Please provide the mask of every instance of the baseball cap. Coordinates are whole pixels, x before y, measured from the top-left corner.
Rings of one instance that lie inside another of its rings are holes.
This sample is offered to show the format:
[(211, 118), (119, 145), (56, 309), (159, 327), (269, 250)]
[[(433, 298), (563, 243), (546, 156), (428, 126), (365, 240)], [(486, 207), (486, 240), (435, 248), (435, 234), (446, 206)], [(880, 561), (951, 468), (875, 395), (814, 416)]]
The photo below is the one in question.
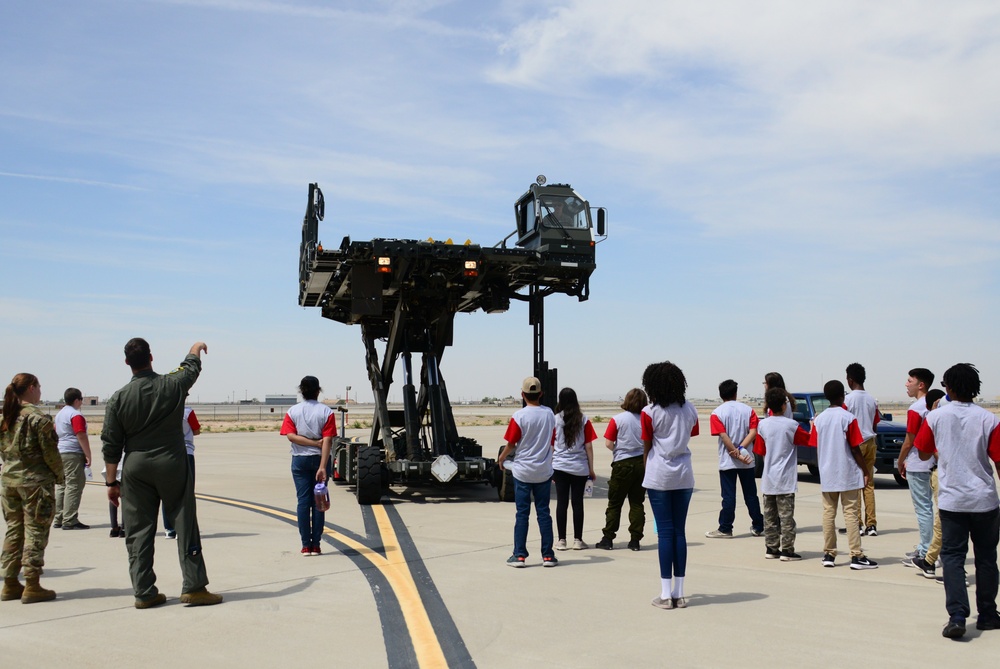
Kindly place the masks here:
[(526, 377), (522, 384), (522, 392), (527, 393), (536, 393), (541, 392), (541, 382), (535, 377)]

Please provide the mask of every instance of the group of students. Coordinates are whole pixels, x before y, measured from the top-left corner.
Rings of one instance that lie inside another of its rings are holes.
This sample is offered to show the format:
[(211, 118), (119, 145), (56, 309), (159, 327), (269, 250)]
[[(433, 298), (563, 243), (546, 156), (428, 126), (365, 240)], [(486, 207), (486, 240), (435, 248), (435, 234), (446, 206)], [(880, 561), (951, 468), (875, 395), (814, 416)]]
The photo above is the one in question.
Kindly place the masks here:
[[(842, 506), (853, 570), (877, 568), (861, 549), (861, 535), (876, 536), (873, 487), (876, 427), (880, 416), (875, 400), (864, 389), (865, 369), (856, 362), (847, 368), (848, 393), (840, 380), (830, 380), (822, 388), (830, 407), (816, 415), (808, 432), (793, 417), (795, 401), (777, 372), (765, 376), (766, 417), (760, 420), (750, 407), (736, 400), (738, 385), (730, 379), (719, 385), (722, 403), (710, 418), (711, 433), (719, 439), (719, 467), (723, 501), (718, 528), (705, 535), (714, 538), (731, 537), (735, 516), (736, 484), (739, 480), (751, 519), (751, 534), (764, 537), (766, 559), (801, 560), (795, 549), (795, 494), (797, 490), (797, 446), (816, 447), (823, 507), (823, 567), (835, 567), (837, 552), (836, 512)], [(970, 538), (975, 553), (977, 630), (1000, 629), (996, 601), (998, 586), (997, 544), (1000, 539), (1000, 505), (993, 470), (1000, 462), (1000, 419), (973, 402), (981, 387), (978, 369), (965, 362), (948, 369), (943, 378), (944, 392), (929, 389), (934, 375), (924, 368), (911, 369), (905, 388), (914, 401), (907, 414), (907, 435), (899, 458), (901, 474), (908, 478), (920, 532), (920, 542), (904, 563), (933, 578), (935, 551), (940, 550), (949, 620), (941, 632), (946, 638), (962, 638), (970, 609), (964, 566)], [(649, 364), (642, 377), (643, 389), (630, 390), (621, 406), (625, 410), (611, 419), (604, 437), (613, 457), (605, 524), (597, 548), (612, 549), (624, 500), (630, 501), (629, 548), (638, 550), (644, 527), (643, 495), (648, 494), (657, 529), (661, 590), (651, 605), (665, 609), (686, 608), (684, 585), (687, 557), (686, 518), (694, 486), (689, 440), (700, 433), (697, 409), (685, 400), (686, 382), (683, 372), (671, 362)], [(513, 551), (506, 564), (513, 567), (526, 567), (529, 516), (533, 500), (540, 532), (543, 567), (558, 565), (553, 549), (566, 548), (565, 485), (557, 484), (558, 541), (554, 545), (549, 503), (552, 481), (593, 478), (593, 428), (579, 410), (575, 393), (564, 388), (555, 413), (540, 404), (541, 383), (531, 376), (521, 384), (525, 406), (511, 417), (498, 463), (513, 472), (516, 508)], [(587, 547), (582, 541), (582, 493), (577, 496), (570, 480), (568, 491), (574, 505), (574, 548)], [(763, 513), (758, 502), (752, 453), (764, 459), (761, 480)], [(936, 539), (932, 491), (939, 509), (940, 539)], [(557, 472), (555, 464), (574, 463), (574, 472)], [(588, 429), (567, 431), (567, 423)]]

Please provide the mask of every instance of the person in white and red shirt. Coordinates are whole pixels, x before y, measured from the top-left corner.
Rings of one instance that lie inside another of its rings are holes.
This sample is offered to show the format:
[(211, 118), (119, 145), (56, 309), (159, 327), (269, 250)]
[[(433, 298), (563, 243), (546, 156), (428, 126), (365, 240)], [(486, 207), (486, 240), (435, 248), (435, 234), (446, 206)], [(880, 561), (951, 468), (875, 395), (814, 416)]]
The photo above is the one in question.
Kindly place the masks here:
[(515, 491), (515, 519), (513, 552), (506, 562), (509, 567), (522, 568), (526, 566), (527, 550), (527, 538), (531, 505), (533, 499), (541, 538), (542, 563), (544, 567), (554, 567), (559, 563), (553, 552), (553, 537), (550, 507), (551, 484), (553, 473), (553, 444), (555, 433), (555, 417), (550, 407), (540, 405), (542, 393), (541, 383), (537, 377), (527, 377), (522, 383), (521, 395), (526, 405), (513, 414), (504, 437), (506, 444), (498, 457), (497, 464), (502, 470), (510, 457), (509, 468), (514, 479)]
[(923, 460), (937, 456), (939, 481), (938, 502), (942, 534), (941, 561), (943, 566), (946, 609), (950, 618), (941, 633), (948, 638), (961, 638), (966, 632), (966, 620), (971, 613), (967, 589), (964, 580), (968, 544), (971, 539), (975, 558), (977, 622), (978, 630), (1000, 630), (1000, 619), (996, 601), (1000, 579), (997, 561), (997, 548), (1000, 537), (1000, 505), (994, 473), (995, 467), (1000, 467), (1000, 420), (993, 414), (972, 402), (982, 389), (978, 371), (972, 364), (962, 363), (950, 367), (943, 376), (943, 383), (950, 401), (927, 414), (915, 440), (915, 446)]
[(917, 568), (926, 574), (934, 575), (934, 566), (926, 563), (924, 559), (933, 538), (934, 514), (933, 496), (931, 482), (934, 460), (921, 460), (917, 451), (911, 447), (928, 410), (925, 397), (934, 380), (934, 374), (926, 368), (914, 368), (909, 371), (905, 389), (908, 396), (915, 399), (907, 411), (906, 435), (898, 457), (898, 468), (901, 476), (907, 480), (912, 502), (917, 520), (919, 535), (919, 543), (915, 546), (914, 555), (903, 558), (903, 565)]
[(736, 381), (728, 379), (719, 384), (719, 394), (724, 403), (713, 411), (710, 420), (711, 435), (718, 436), (719, 474), (722, 500), (717, 529), (706, 532), (706, 538), (732, 538), (736, 504), (736, 485), (738, 480), (743, 493), (744, 501), (751, 520), (751, 535), (762, 536), (764, 521), (757, 495), (755, 472), (755, 462), (751, 452), (757, 432), (758, 416), (748, 405), (737, 401), (738, 385)]
[(831, 380), (824, 385), (824, 395), (831, 405), (815, 417), (809, 444), (817, 447), (817, 460), (820, 473), (823, 508), (822, 522), (824, 539), (824, 552), (822, 563), (824, 567), (834, 567), (837, 553), (837, 537), (835, 522), (838, 503), (842, 505), (851, 556), (851, 568), (856, 570), (877, 568), (877, 564), (866, 557), (862, 551), (859, 527), (856, 522), (862, 489), (866, 485), (865, 463), (858, 447), (863, 441), (857, 419), (844, 406), (844, 386), (839, 380)]
[[(876, 427), (881, 417), (876, 401), (864, 388), (866, 372), (863, 366), (856, 362), (846, 366), (846, 380), (851, 392), (846, 395), (844, 403), (848, 411), (857, 418), (863, 441), (859, 448), (865, 464), (866, 483), (863, 490), (862, 503), (858, 507), (857, 521), (863, 533), (869, 536), (877, 536), (877, 524), (874, 488), (874, 468), (877, 448), (876, 443)], [(849, 522), (846, 517), (844, 522)]]
[(685, 608), (684, 586), (687, 558), (686, 525), (687, 514), (695, 482), (689, 446), (690, 437), (699, 435), (698, 413), (694, 406), (685, 400), (686, 380), (683, 373), (676, 365), (668, 361), (649, 365), (643, 373), (642, 383), (650, 402), (641, 413), (642, 438), (644, 447), (645, 472), (643, 484), (647, 491), (658, 532), (658, 549), (661, 595), (652, 600), (652, 605), (662, 609)]
[(797, 490), (797, 446), (807, 446), (810, 442), (810, 435), (794, 420), (783, 415), (783, 408), (787, 402), (786, 392), (781, 388), (771, 388), (765, 394), (765, 402), (770, 415), (758, 423), (754, 449), (754, 454), (764, 458), (761, 486), (764, 500), (764, 524), (765, 558), (786, 561), (800, 560), (802, 556), (795, 552), (796, 525), (794, 519), (795, 497)]
[(325, 483), (327, 479), (327, 467), (333, 440), (337, 435), (335, 414), (331, 408), (319, 402), (318, 397), (321, 390), (319, 380), (313, 376), (304, 376), (298, 388), (304, 400), (290, 408), (285, 417), (280, 432), (289, 439), (292, 458), (291, 471), (296, 490), (298, 527), (302, 544), (301, 554), (305, 556), (321, 554), (321, 541), (325, 520), (325, 513), (316, 509), (314, 487), (315, 483)]
[[(187, 458), (191, 476), (193, 480), (195, 475), (194, 442), (194, 437), (200, 434), (200, 424), (194, 411), (189, 407), (185, 407), (182, 422)], [(162, 509), (162, 517), (165, 535), (166, 539), (176, 539), (177, 534), (173, 526), (168, 519), (165, 509)]]
[(644, 474), (641, 411), (648, 401), (645, 394), (640, 388), (632, 388), (625, 396), (621, 406), (624, 411), (616, 415), (610, 420), (604, 436), (606, 447), (613, 452), (612, 473), (608, 483), (608, 502), (602, 539), (596, 544), (597, 548), (613, 550), (613, 541), (620, 526), (621, 510), (627, 497), (629, 504), (629, 528), (630, 540), (627, 548), (633, 551), (640, 551), (640, 542), (643, 537), (645, 521), (644, 503), (646, 492), (642, 485)]
[(65, 484), (55, 486), (55, 508), (54, 527), (68, 530), (89, 529), (89, 526), (79, 521), (78, 514), (82, 493), (86, 483), (85, 469), (90, 466), (92, 460), (86, 420), (80, 411), (82, 404), (82, 392), (76, 388), (68, 388), (64, 393), (65, 406), (55, 415), (54, 423), (58, 439), (57, 447), (61, 457), (65, 476)]
[(567, 544), (567, 526), (568, 506), (572, 502), (573, 512), (573, 550), (582, 550), (588, 548), (582, 537), (584, 518), (584, 492), (588, 480), (593, 481), (596, 477), (593, 465), (593, 443), (598, 437), (588, 417), (582, 413), (575, 391), (571, 388), (564, 388), (560, 391), (555, 412), (555, 438), (553, 444), (553, 480), (555, 484), (557, 500), (556, 513), (556, 528), (558, 536), (555, 545), (555, 550), (566, 550), (571, 547)]

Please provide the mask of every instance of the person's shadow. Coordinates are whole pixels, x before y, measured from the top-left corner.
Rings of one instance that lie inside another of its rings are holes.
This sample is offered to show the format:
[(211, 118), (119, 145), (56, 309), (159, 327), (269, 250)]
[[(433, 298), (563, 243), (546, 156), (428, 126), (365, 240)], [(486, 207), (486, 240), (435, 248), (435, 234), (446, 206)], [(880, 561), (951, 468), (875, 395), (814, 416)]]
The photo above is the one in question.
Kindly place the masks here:
[(768, 597), (766, 593), (744, 592), (731, 593), (714, 595), (710, 594), (694, 594), (686, 597), (688, 605), (688, 607), (710, 605), (739, 603), (764, 599)]

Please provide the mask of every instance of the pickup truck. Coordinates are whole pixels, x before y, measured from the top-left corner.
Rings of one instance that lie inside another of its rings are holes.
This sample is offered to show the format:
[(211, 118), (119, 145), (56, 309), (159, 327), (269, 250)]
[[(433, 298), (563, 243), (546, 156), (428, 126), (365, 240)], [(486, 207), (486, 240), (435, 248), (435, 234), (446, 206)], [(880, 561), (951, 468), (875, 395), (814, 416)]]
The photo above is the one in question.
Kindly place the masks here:
[[(907, 431), (904, 424), (893, 422), (891, 414), (883, 414), (876, 428), (876, 450), (875, 473), (891, 473), (900, 486), (907, 486), (906, 480), (899, 474), (897, 459)], [(821, 392), (809, 392), (805, 393), (792, 393), (797, 403), (793, 416), (806, 430), (810, 431), (810, 420), (829, 407), (830, 403)], [(818, 477), (819, 473), (815, 448), (798, 446), (797, 451), (797, 460), (799, 465), (805, 465), (811, 474)]]

